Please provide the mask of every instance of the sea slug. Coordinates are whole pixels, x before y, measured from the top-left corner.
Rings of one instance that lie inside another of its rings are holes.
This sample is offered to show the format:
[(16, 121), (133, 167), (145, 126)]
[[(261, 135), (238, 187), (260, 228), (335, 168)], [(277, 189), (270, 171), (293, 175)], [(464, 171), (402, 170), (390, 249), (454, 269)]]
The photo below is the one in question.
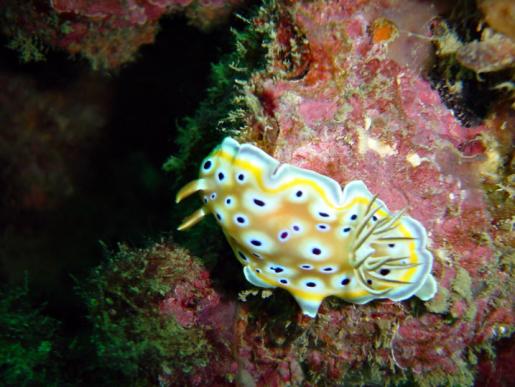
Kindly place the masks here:
[(376, 299), (404, 300), (414, 295), (423, 300), (430, 300), (436, 294), (437, 284), (431, 273), (433, 257), (427, 247), (427, 236), (423, 225), (403, 212), (391, 213), (383, 202), (370, 193), (363, 181), (351, 181), (342, 189), (335, 180), (312, 171), (281, 163), (253, 145), (240, 144), (231, 138), (227, 138), (201, 163), (200, 178), (184, 186), (177, 194), (176, 203), (196, 192), (200, 192), (203, 205), (179, 226), (179, 231), (191, 227), (209, 213), (214, 214), (243, 269), (246, 279), (256, 286), (267, 288), (281, 287), (290, 292), (297, 301), (304, 314), (314, 318), (324, 298), (334, 295), (352, 303), (363, 304)]

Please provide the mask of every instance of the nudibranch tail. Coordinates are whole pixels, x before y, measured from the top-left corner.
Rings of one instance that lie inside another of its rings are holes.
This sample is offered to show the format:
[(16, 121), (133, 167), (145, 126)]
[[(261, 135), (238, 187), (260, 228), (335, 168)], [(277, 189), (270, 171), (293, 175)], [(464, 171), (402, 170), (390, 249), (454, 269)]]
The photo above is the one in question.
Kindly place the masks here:
[(315, 318), (318, 312), (318, 310), (323, 300), (323, 297), (313, 298), (308, 299), (298, 296), (293, 295), (295, 296), (294, 297), (301, 309), (304, 315), (306, 315), (312, 318)]
[(363, 304), (379, 298), (400, 301), (416, 296), (425, 301), (431, 299), (437, 291), (437, 283), (431, 273), (433, 257), (427, 247), (427, 234), (422, 224), (407, 215), (405, 209), (392, 214), (377, 195), (372, 195), (362, 181), (350, 181), (342, 190), (335, 180), (312, 171), (279, 162), (255, 146), (248, 144), (241, 145), (231, 138), (227, 138), (202, 161), (199, 178), (183, 187), (177, 195), (177, 203), (196, 192), (201, 193), (202, 207), (189, 217), (179, 226), (180, 230), (191, 227), (210, 212), (215, 216), (236, 256), (242, 265), (245, 278), (253, 285), (265, 288), (281, 287), (291, 293), (298, 303), (304, 314), (314, 318), (324, 297), (334, 295), (352, 303)]

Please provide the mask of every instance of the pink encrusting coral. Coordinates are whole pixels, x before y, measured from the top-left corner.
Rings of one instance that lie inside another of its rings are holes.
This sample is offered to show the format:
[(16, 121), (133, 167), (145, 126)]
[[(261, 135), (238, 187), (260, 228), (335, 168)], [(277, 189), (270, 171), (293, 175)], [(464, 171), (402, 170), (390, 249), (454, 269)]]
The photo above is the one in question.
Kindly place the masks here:
[(3, 30), (12, 39), (9, 45), (19, 50), (23, 60), (41, 60), (48, 47), (62, 49), (71, 54), (79, 54), (87, 58), (95, 69), (115, 69), (133, 59), (140, 46), (153, 43), (158, 31), (160, 18), (170, 14), (184, 12), (192, 25), (204, 30), (208, 30), (225, 22), (232, 11), (241, 4), (242, 0), (213, 1), (189, 0), (108, 0), (55, 0), (49, 1), (33, 0), (22, 3), (10, 0), (0, 2), (0, 20), (6, 20)]
[(59, 13), (67, 13), (81, 15), (87, 18), (98, 19), (111, 19), (114, 26), (120, 27), (145, 24), (146, 22), (153, 21), (157, 19), (166, 12), (173, 8), (179, 8), (184, 7), (190, 4), (192, 0), (180, 1), (182, 0), (138, 1), (132, 0), (126, 1), (114, 0), (108, 1), (82, 0), (51, 0), (51, 7)]
[(161, 240), (144, 249), (136, 249), (120, 245), (117, 253), (109, 257), (104, 264), (96, 269), (83, 293), (88, 305), (89, 315), (93, 324), (93, 338), (99, 358), (108, 368), (115, 367), (121, 370), (125, 376), (130, 378), (132, 384), (153, 384), (181, 386), (226, 385), (233, 379), (238, 367), (232, 352), (234, 340), (233, 325), (236, 304), (234, 300), (222, 300), (219, 292), (215, 290), (206, 269), (198, 258), (169, 241)]
[[(184, 274), (180, 278), (169, 281), (172, 290), (159, 305), (160, 314), (168, 318), (173, 318), (181, 326), (187, 329), (200, 329), (204, 334), (207, 361), (205, 365), (187, 373), (182, 374), (174, 373), (161, 375), (161, 382), (165, 384), (182, 385), (222, 385), (231, 379), (232, 375), (237, 374), (238, 366), (232, 352), (234, 337), (233, 325), (236, 311), (236, 302), (229, 300), (222, 300), (221, 294), (214, 289), (209, 273), (199, 262), (195, 257), (191, 257), (182, 249), (175, 250), (181, 255), (181, 259), (170, 261), (178, 271)], [(194, 346), (199, 346), (200, 343), (190, 342)], [(184, 275), (185, 270), (188, 274)]]
[[(508, 196), (497, 197), (497, 204), (488, 193), (501, 182), (506, 155), (501, 152), (503, 141), (490, 126), (464, 127), (441, 101), (424, 76), (430, 56), (430, 24), (438, 9), (431, 2), (394, 0), (375, 2), (357, 1), (280, 2), (263, 10), (253, 23), (255, 29), (269, 34), (265, 44), (268, 62), (265, 69), (254, 73), (246, 83), (244, 97), (250, 109), (239, 142), (252, 141), (281, 161), (312, 170), (331, 177), (343, 185), (352, 180), (361, 180), (395, 212), (404, 208), (426, 228), (435, 260), (433, 270), (440, 287), (434, 299), (423, 304), (413, 301), (394, 303), (385, 301), (356, 306), (329, 299), (322, 306), (316, 321), (307, 321), (295, 307), (294, 301), (279, 290), (268, 300), (252, 300), (239, 310), (236, 326), (239, 377), (261, 384), (338, 383), (374, 383), (399, 382), (409, 376), (421, 383), (471, 385), (478, 356), (490, 347), (492, 340), (509, 335), (513, 322), (511, 299), (512, 283), (504, 264), (509, 259), (510, 247), (503, 243), (510, 231), (493, 226), (507, 220), (495, 217), (491, 209), (507, 201)], [(389, 27), (374, 36), (373, 26)], [(510, 216), (497, 211), (497, 216)]]

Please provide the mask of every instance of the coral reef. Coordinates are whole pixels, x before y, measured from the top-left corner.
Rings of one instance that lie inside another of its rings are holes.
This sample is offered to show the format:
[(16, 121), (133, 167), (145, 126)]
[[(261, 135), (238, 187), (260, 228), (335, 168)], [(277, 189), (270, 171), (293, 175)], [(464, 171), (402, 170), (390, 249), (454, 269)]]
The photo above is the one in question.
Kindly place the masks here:
[(509, 381), (515, 379), (515, 371), (513, 368), (513, 360), (515, 356), (515, 343), (512, 336), (512, 338), (499, 341), (495, 347), (496, 355), (496, 359), (495, 363), (488, 359), (482, 359), (478, 365), (478, 377), (475, 382), (475, 386), (480, 386), (499, 387), (509, 385)]
[[(488, 58), (493, 42), (473, 32), (468, 38), (449, 20), (436, 17), (450, 11), (435, 0), (283, 0), (266, 2), (252, 18), (240, 17), (247, 29), (235, 33), (235, 50), (212, 68), (213, 85), (195, 116), (184, 120), (177, 134), (177, 150), (164, 165), (176, 188), (197, 177), (200, 160), (227, 134), (261, 148), (278, 160), (327, 175), (342, 185), (360, 179), (395, 212), (404, 208), (427, 229), (428, 246), (435, 258), (432, 273), (438, 281), (438, 292), (432, 300), (380, 301), (358, 306), (329, 296), (314, 319), (305, 317), (286, 290), (259, 290), (245, 282), (240, 267), (214, 220), (201, 223), (190, 232), (140, 248), (119, 247), (86, 281), (79, 281), (78, 290), (86, 306), (91, 329), (56, 356), (54, 338), (58, 323), (20, 301), (26, 290), (0, 297), (0, 368), (2, 379), (12, 384), (59, 384), (50, 365), (58, 357), (76, 356), (75, 367), (65, 379), (71, 383), (191, 386), (272, 385), (454, 385), (509, 384), (513, 359), (513, 282), (515, 164), (512, 146), (515, 120), (509, 97), (496, 100), (479, 112), (467, 104), (465, 116), (449, 109), (428, 80), (435, 48), (437, 70), (430, 75), (455, 90), (470, 83), (451, 82), (447, 70), (471, 79), (489, 67), (512, 72), (504, 51)], [(11, 188), (1, 198), (23, 210), (55, 208), (74, 188), (73, 174), (62, 155), (68, 149), (85, 158), (82, 144), (94, 139), (106, 116), (95, 96), (110, 98), (106, 91), (86, 93), (92, 98), (76, 99), (75, 94), (91, 86), (87, 79), (77, 83), (67, 95), (43, 92), (24, 78), (2, 75), (1, 117), (7, 117), (7, 128), (0, 136), (0, 157), (12, 166), (1, 177)], [(132, 59), (139, 45), (153, 40), (161, 15), (181, 11), (202, 28), (209, 28), (217, 13), (231, 9), (233, 2), (103, 1), (0, 1), (2, 30), (11, 36), (10, 46), (20, 50), (25, 59), (40, 59), (49, 46), (88, 57), (94, 68), (114, 69)], [(478, 5), (493, 30), (511, 37), (501, 20), (507, 1), (484, 1)], [(170, 212), (177, 224), (199, 204), (191, 200)], [(114, 171), (127, 191), (132, 190), (133, 169)], [(47, 252), (62, 249), (80, 254), (60, 241)], [(473, 56), (483, 59), (481, 68), (474, 68)], [(13, 244), (20, 247), (27, 240), (21, 235)], [(478, 26), (476, 13), (466, 25)], [(84, 116), (75, 122), (68, 112)], [(454, 62), (451, 67), (443, 63), (444, 56)]]
[(487, 23), (495, 30), (504, 34), (512, 39), (515, 39), (515, 4), (509, 0), (478, 0), (477, 3), (479, 8), (483, 14)]
[(22, 3), (10, 0), (3, 0), (0, 4), (0, 19), (2, 23), (2, 32), (11, 37), (10, 47), (19, 51), (22, 61), (43, 60), (49, 47), (61, 49), (73, 55), (78, 54), (88, 59), (94, 69), (114, 70), (123, 64), (133, 60), (140, 46), (153, 43), (159, 28), (159, 19), (164, 15), (181, 12), (185, 13), (191, 24), (206, 31), (226, 21), (232, 10), (242, 4), (241, 0), (194, 0), (128, 1), (116, 0), (110, 1), (92, 0), (88, 1), (64, 0), (43, 1), (33, 0)]
[(131, 249), (122, 245), (116, 254), (112, 254), (102, 266), (96, 269), (89, 282), (81, 287), (81, 293), (88, 307), (93, 329), (92, 339), (102, 368), (102, 378), (106, 380), (125, 380), (138, 385), (156, 384), (159, 373), (161, 384), (188, 385), (201, 385), (218, 382), (222, 384), (230, 380), (236, 367), (231, 354), (232, 326), (235, 310), (235, 301), (224, 301), (213, 288), (208, 273), (197, 258), (193, 257), (186, 251), (168, 242), (159, 242), (146, 249)]
[(293, 302), (283, 291), (263, 291), (261, 297), (243, 297), (248, 300), (238, 311), (236, 327), (239, 380), (273, 384), (396, 383), (414, 381), (421, 385), (472, 385), (479, 356), (493, 352), (492, 341), (511, 335), (513, 327), (513, 312), (510, 297), (514, 289), (509, 270), (514, 256), (510, 241), (514, 226), (507, 207), (512, 200), (510, 153), (512, 113), (493, 113), (484, 125), (462, 125), (424, 77), (431, 59), (431, 23), (438, 12), (437, 7), (416, 1), (404, 2), (392, 0), (379, 3), (363, 1), (299, 2), (274, 3), (264, 7), (249, 27), (263, 36), (266, 64), (250, 74), (246, 81), (238, 81), (243, 106), (232, 111), (246, 123), (237, 136), (239, 140), (252, 142), (282, 161), (330, 176), (343, 185), (348, 181), (361, 179), (395, 211), (405, 208), (427, 228), (435, 260), (433, 273), (440, 283), (436, 298), (426, 303), (411, 301), (400, 303), (379, 302), (357, 307), (331, 298), (323, 304), (316, 322), (303, 318)]
[(438, 90), (442, 99), (464, 126), (476, 126), (483, 120), (495, 105), (504, 101), (509, 101), (513, 104), (515, 100), (515, 65), (515, 43), (509, 29), (513, 29), (513, 21), (509, 13), (515, 11), (513, 5), (503, 1), (477, 1), (467, 0), (456, 4), (442, 17), (433, 20), (432, 25), (433, 40), (436, 50), (436, 59), (430, 75), (433, 86)]

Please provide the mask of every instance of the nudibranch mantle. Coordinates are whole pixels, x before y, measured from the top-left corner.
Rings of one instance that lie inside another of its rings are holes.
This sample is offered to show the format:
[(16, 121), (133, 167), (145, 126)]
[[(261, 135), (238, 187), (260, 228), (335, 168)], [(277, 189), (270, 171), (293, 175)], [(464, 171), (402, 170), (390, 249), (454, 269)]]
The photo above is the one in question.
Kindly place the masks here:
[(405, 300), (414, 295), (423, 300), (430, 300), (437, 292), (437, 284), (431, 273), (433, 257), (426, 247), (427, 239), (426, 231), (420, 223), (402, 212), (392, 214), (383, 202), (371, 194), (362, 181), (351, 181), (342, 189), (335, 180), (312, 171), (281, 163), (251, 144), (241, 144), (228, 137), (202, 162), (199, 179), (189, 183), (177, 193), (176, 203), (196, 192), (200, 192), (203, 205), (179, 226), (179, 231), (191, 227), (209, 213), (214, 214), (237, 258), (243, 266), (243, 274), (249, 282), (258, 287), (271, 288), (280, 287), (290, 292), (297, 301), (304, 314), (314, 318), (324, 298), (333, 295), (351, 303), (364, 304), (376, 299)]

